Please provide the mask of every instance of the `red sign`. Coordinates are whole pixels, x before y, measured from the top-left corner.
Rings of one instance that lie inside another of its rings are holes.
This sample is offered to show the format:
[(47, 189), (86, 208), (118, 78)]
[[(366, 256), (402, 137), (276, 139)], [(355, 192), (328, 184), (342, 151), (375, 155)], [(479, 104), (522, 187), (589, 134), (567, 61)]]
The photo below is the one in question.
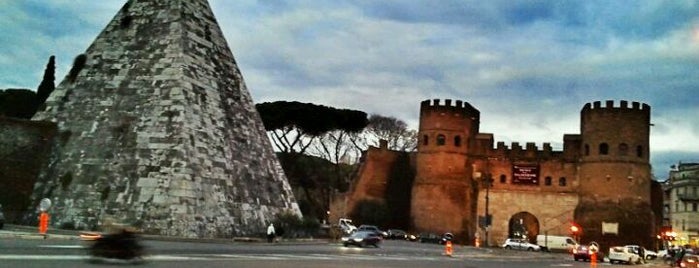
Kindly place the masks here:
[(514, 184), (537, 185), (539, 185), (539, 165), (521, 165), (515, 164), (517, 165), (513, 165), (513, 172), (512, 183)]

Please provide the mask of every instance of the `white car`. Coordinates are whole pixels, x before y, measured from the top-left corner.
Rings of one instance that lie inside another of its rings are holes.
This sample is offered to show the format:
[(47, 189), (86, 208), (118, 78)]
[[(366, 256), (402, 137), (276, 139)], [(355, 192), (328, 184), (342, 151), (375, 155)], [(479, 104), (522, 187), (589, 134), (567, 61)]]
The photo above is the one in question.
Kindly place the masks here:
[(658, 257), (658, 253), (645, 249), (645, 248), (638, 245), (625, 245), (625, 247), (629, 248), (633, 252), (640, 256), (642, 251), (642, 255), (641, 257), (646, 260), (652, 260)]
[(633, 252), (631, 248), (622, 246), (618, 246), (614, 247), (610, 247), (608, 256), (610, 263), (617, 263), (638, 264), (642, 262), (642, 261), (640, 256)]
[(502, 246), (503, 248), (508, 249), (515, 249), (531, 251), (540, 251), (541, 247), (538, 245), (530, 243), (527, 241), (522, 239), (514, 238), (508, 238)]
[(645, 250), (645, 258), (648, 260), (653, 260), (658, 258), (659, 254), (657, 252), (649, 250)]

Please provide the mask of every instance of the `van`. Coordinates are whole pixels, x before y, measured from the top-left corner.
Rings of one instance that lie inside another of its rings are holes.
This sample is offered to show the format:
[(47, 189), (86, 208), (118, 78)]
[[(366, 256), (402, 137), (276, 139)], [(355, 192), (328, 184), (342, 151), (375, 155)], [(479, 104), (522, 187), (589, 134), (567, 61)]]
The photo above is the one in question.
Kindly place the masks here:
[(578, 246), (577, 241), (571, 237), (567, 236), (543, 235), (537, 235), (537, 244), (545, 248), (550, 251), (559, 251), (572, 252), (572, 250)]

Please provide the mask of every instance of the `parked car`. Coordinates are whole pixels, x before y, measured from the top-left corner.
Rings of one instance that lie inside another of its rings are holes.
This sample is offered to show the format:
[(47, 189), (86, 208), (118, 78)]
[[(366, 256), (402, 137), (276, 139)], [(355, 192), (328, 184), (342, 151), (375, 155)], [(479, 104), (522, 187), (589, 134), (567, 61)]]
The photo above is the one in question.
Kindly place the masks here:
[(387, 237), (385, 238), (392, 239), (408, 240), (408, 235), (405, 231), (398, 229), (390, 229), (388, 230), (387, 231)]
[(647, 256), (645, 256), (647, 260), (653, 260), (658, 258), (658, 253), (654, 251), (648, 250), (646, 248), (645, 255)]
[(610, 247), (608, 257), (610, 263), (617, 263), (638, 264), (642, 262), (641, 257), (632, 251), (632, 249), (627, 247), (621, 246), (614, 247)]
[(343, 246), (347, 247), (350, 245), (354, 245), (360, 247), (365, 247), (370, 245), (378, 248), (381, 242), (382, 238), (376, 233), (372, 231), (356, 231), (350, 235), (341, 238)]
[(686, 254), (682, 259), (679, 264), (679, 267), (686, 268), (699, 268), (699, 255), (696, 255)]
[(597, 262), (603, 262), (604, 260), (604, 255), (601, 251), (597, 250), (597, 251), (593, 253), (593, 249), (592, 251), (589, 246), (583, 245), (577, 245), (573, 250), (573, 257), (575, 261), (591, 261), (593, 254), (596, 254), (597, 259), (596, 257)]
[(657, 257), (657, 253), (648, 250), (641, 246), (637, 245), (625, 245), (625, 247), (629, 248), (633, 252), (638, 255), (644, 260), (651, 260)]
[(445, 233), (440, 236), (436, 234), (432, 233), (421, 233), (418, 239), (420, 243), (429, 243), (446, 244), (447, 241), (453, 241), (454, 237), (455, 236), (451, 233)]
[(374, 232), (378, 235), (384, 238), (388, 236), (388, 233), (379, 229), (377, 226), (373, 225), (360, 225), (357, 229), (357, 231), (367, 231)]
[(3, 212), (2, 205), (0, 205), (0, 228), (1, 230), (4, 226), (5, 221), (5, 217)]
[(522, 239), (516, 238), (508, 238), (502, 246), (503, 248), (508, 249), (515, 249), (531, 251), (540, 251), (541, 249), (542, 248), (538, 245), (530, 243), (527, 241)]

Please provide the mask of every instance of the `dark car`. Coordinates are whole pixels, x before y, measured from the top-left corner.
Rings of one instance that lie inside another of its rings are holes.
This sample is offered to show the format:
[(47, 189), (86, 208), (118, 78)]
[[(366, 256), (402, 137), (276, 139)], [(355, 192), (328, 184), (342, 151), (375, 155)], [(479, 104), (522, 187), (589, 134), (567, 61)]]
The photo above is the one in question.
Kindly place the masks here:
[(363, 247), (371, 245), (378, 248), (380, 243), (382, 239), (379, 235), (372, 231), (358, 231), (354, 233), (341, 239), (344, 247), (348, 247), (350, 245), (354, 245), (359, 247)]
[(429, 243), (446, 244), (447, 241), (452, 241), (454, 237), (453, 234), (449, 233), (444, 233), (444, 234), (440, 236), (433, 233), (421, 233), (418, 239), (420, 243)]
[(591, 261), (592, 255), (592, 254), (596, 254), (597, 258), (596, 259), (597, 262), (603, 262), (604, 258), (604, 254), (599, 250), (598, 250), (594, 253), (590, 250), (589, 246), (583, 245), (578, 245), (577, 247), (573, 248), (573, 257), (575, 261)]
[(398, 229), (391, 229), (387, 230), (387, 238), (390, 239), (408, 240), (408, 235), (405, 231)]
[(4, 226), (5, 221), (5, 217), (2, 209), (2, 205), (0, 205), (0, 228), (1, 230)]
[(360, 225), (357, 229), (357, 231), (368, 231), (373, 232), (382, 237), (387, 237), (388, 235), (388, 233), (381, 230), (376, 226), (374, 225)]

